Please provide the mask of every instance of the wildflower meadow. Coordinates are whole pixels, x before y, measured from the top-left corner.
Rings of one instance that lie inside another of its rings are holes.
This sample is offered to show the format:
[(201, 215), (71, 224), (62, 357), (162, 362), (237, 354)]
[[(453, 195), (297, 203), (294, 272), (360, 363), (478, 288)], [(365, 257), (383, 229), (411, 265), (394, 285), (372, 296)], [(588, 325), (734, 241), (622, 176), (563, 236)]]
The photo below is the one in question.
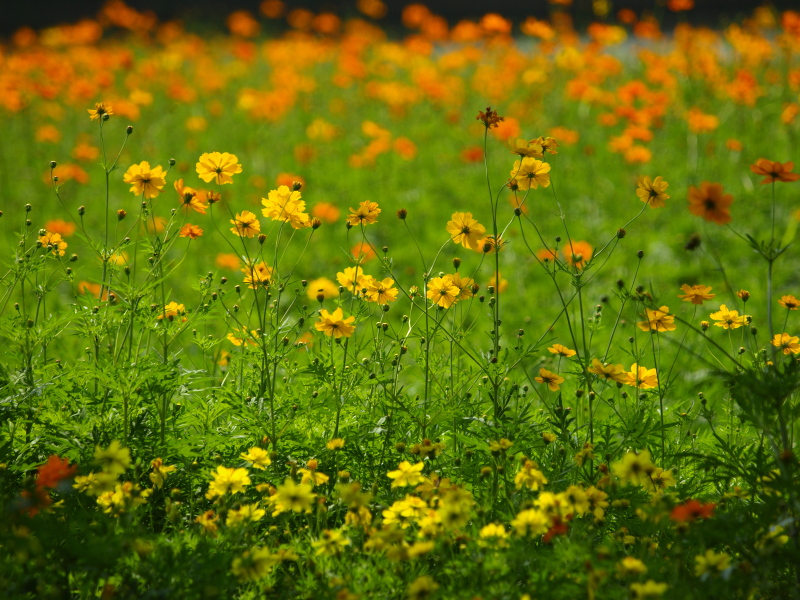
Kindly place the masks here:
[(575, 12), (567, 0), (550, 0), (549, 17), (511, 20), (498, 13), (452, 23), (427, 6), (359, 0), (340, 12), (315, 12), (275, 0), (229, 14), (224, 24), (171, 22), (112, 0), (95, 17), (38, 31), (23, 27), (0, 43), (0, 107), (5, 135), (0, 148), (0, 512), (0, 597), (12, 599), (256, 598), (361, 599), (800, 599), (800, 368), (799, 173), (794, 166), (800, 133), (800, 12), (761, 7), (735, 21), (695, 24), (692, 0), (668, 0), (642, 12), (595, 0), (593, 14)]

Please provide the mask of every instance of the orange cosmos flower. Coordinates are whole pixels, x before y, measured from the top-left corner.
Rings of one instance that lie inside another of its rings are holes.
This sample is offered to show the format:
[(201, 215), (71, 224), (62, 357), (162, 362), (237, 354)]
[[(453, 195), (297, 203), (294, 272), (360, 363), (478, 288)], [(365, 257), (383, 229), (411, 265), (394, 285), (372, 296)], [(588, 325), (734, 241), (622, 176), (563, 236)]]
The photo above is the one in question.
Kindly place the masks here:
[(785, 332), (781, 334), (775, 334), (771, 342), (773, 346), (780, 348), (784, 355), (800, 353), (800, 339), (796, 336), (791, 336)]
[(205, 204), (198, 191), (188, 186), (184, 186), (183, 179), (181, 178), (174, 182), (174, 187), (180, 199), (183, 208), (187, 210), (190, 208), (201, 214), (205, 215), (209, 204)]
[(61, 234), (46, 231), (44, 235), (38, 237), (39, 241), (44, 248), (52, 251), (53, 255), (58, 256), (63, 256), (68, 245), (62, 238)]
[(696, 305), (701, 305), (704, 301), (713, 299), (717, 294), (710, 294), (711, 288), (710, 286), (698, 285), (689, 286), (688, 284), (682, 284), (681, 289), (685, 294), (677, 296), (685, 302), (690, 302)]
[(639, 179), (636, 192), (641, 201), (648, 203), (651, 208), (659, 208), (665, 206), (665, 200), (671, 197), (665, 191), (669, 184), (659, 175), (653, 181), (649, 176), (645, 176)]
[(74, 223), (69, 222), (59, 219), (55, 219), (46, 222), (44, 226), (45, 230), (52, 233), (58, 233), (63, 237), (67, 237), (75, 233), (76, 227)]
[(800, 306), (800, 302), (797, 298), (792, 295), (783, 295), (778, 302), (780, 305), (790, 310), (797, 310)]
[(564, 382), (564, 378), (544, 368), (540, 368), (539, 375), (534, 379), (539, 383), (546, 384), (550, 391), (558, 391), (560, 388), (560, 384)]
[(762, 185), (777, 181), (784, 182), (792, 182), (800, 179), (800, 174), (791, 172), (794, 166), (793, 162), (782, 163), (778, 162), (773, 162), (766, 159), (760, 158), (754, 164), (750, 165), (751, 171), (756, 174), (765, 176), (765, 179), (761, 181)]
[(187, 223), (180, 229), (179, 236), (180, 237), (195, 239), (203, 235), (203, 230), (198, 226)]
[(582, 241), (575, 242), (570, 242), (568, 246), (563, 249), (566, 262), (577, 269), (581, 269), (585, 267), (586, 263), (592, 258), (593, 252), (593, 248), (588, 242)]
[(731, 218), (729, 208), (734, 200), (732, 194), (723, 194), (723, 186), (719, 183), (712, 183), (703, 181), (700, 185), (699, 189), (694, 186), (690, 186), (688, 198), (689, 204), (689, 211), (693, 214), (715, 223), (719, 225), (723, 225), (730, 222)]

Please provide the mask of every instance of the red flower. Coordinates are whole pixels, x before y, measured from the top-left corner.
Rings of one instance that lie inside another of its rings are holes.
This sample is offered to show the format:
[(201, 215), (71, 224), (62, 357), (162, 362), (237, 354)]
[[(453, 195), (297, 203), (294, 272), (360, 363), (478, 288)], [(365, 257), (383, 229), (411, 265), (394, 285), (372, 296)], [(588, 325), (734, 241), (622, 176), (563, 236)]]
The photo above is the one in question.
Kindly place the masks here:
[(62, 480), (70, 478), (76, 473), (78, 469), (77, 465), (69, 466), (69, 460), (52, 454), (44, 465), (37, 467), (38, 477), (37, 475), (36, 486), (39, 491), (45, 488), (51, 488), (55, 489)]
[(557, 516), (554, 520), (552, 525), (545, 535), (543, 537), (542, 541), (545, 543), (550, 543), (553, 537), (557, 535), (564, 535), (568, 532), (568, 528), (567, 524), (560, 520)]
[(670, 514), (670, 519), (679, 523), (692, 522), (700, 518), (706, 519), (712, 517), (716, 504), (712, 503), (702, 504), (697, 500), (693, 499), (675, 507)]

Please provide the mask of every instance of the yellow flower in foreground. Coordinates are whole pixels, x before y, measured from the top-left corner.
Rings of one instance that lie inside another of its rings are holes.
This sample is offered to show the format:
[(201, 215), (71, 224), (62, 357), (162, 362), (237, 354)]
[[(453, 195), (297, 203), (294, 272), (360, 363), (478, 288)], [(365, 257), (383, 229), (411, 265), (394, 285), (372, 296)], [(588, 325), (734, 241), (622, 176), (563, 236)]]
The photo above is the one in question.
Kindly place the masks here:
[(202, 154), (196, 164), (196, 170), (199, 176), (203, 181), (208, 182), (215, 180), (218, 185), (233, 183), (232, 175), (243, 172), (241, 164), (237, 164), (238, 158), (233, 154), (227, 153), (214, 152)]
[(229, 221), (235, 226), (230, 229), (231, 232), (240, 237), (245, 237), (249, 238), (253, 237), (260, 232), (260, 223), (256, 215), (249, 211), (245, 210), (235, 215), (235, 218)]
[(639, 366), (636, 362), (631, 366), (631, 370), (626, 374), (627, 378), (624, 383), (640, 389), (649, 389), (658, 387), (657, 373), (655, 368), (649, 369)]
[(730, 556), (725, 553), (717, 553), (712, 549), (707, 549), (703, 555), (697, 555), (695, 558), (696, 563), (695, 568), (695, 574), (699, 577), (707, 573), (712, 573), (724, 571), (730, 566)]
[(783, 295), (778, 302), (780, 305), (789, 310), (798, 310), (800, 307), (800, 302), (797, 298), (792, 295)]
[(280, 556), (271, 554), (267, 548), (254, 547), (250, 550), (245, 551), (242, 556), (233, 560), (231, 569), (233, 573), (241, 581), (252, 581), (260, 579), (268, 575), (272, 568), (281, 562)]
[(485, 236), (486, 228), (473, 218), (472, 213), (457, 212), (452, 215), (451, 219), (447, 224), (446, 229), (454, 243), (463, 245), (465, 247), (472, 250), (480, 250), (482, 247), (482, 241)]
[(245, 487), (252, 483), (245, 468), (229, 468), (221, 465), (217, 467), (216, 472), (212, 473), (213, 480), (209, 485), (209, 489), (205, 496), (209, 499), (213, 499), (219, 496), (222, 496), (229, 492), (232, 494), (243, 492)]
[(193, 224), (187, 223), (181, 227), (179, 233), (179, 237), (185, 238), (196, 239), (203, 235), (203, 230), (199, 227)]
[(38, 239), (42, 247), (48, 250), (52, 250), (52, 254), (56, 256), (63, 256), (68, 245), (59, 233), (54, 233), (46, 231), (44, 235), (40, 235)]
[(690, 302), (696, 305), (701, 305), (704, 301), (713, 299), (717, 294), (710, 294), (711, 288), (710, 286), (698, 285), (689, 286), (688, 284), (682, 284), (681, 289), (685, 294), (677, 296), (685, 302)]
[(156, 458), (151, 463), (152, 471), (149, 476), (149, 477), (155, 488), (161, 488), (163, 485), (169, 473), (176, 471), (176, 465), (164, 466), (162, 458)]
[(771, 342), (773, 346), (778, 347), (786, 355), (800, 353), (800, 338), (796, 336), (791, 336), (787, 333), (783, 333), (781, 334), (775, 334)]
[(179, 304), (173, 301), (167, 304), (164, 308), (162, 312), (158, 314), (157, 319), (171, 318), (177, 316), (183, 316), (186, 312), (185, 306), (183, 304)]
[(147, 199), (152, 199), (159, 195), (166, 182), (165, 178), (165, 174), (161, 166), (151, 168), (148, 161), (143, 161), (138, 164), (131, 165), (123, 177), (123, 181), (131, 185), (130, 191), (137, 195), (142, 195)]
[(394, 281), (392, 278), (385, 278), (382, 280), (373, 279), (366, 287), (368, 293), (366, 294), (368, 301), (380, 304), (386, 304), (397, 300), (398, 290), (393, 287)]
[(603, 364), (600, 360), (595, 358), (592, 362), (591, 366), (587, 368), (587, 371), (594, 374), (607, 381), (609, 380), (617, 382), (624, 383), (627, 381), (627, 374), (622, 364), (613, 365), (611, 364)]
[(313, 493), (311, 485), (302, 483), (297, 485), (292, 479), (287, 478), (283, 485), (279, 486), (275, 494), (270, 497), (270, 502), (274, 505), (275, 511), (272, 513), (274, 517), (286, 511), (301, 512), (311, 510), (313, 500), (317, 496)]
[(526, 157), (521, 160), (515, 161), (511, 173), (511, 177), (516, 180), (519, 190), (526, 190), (539, 188), (539, 185), (547, 188), (550, 184), (550, 164), (531, 157)]
[(668, 314), (670, 309), (666, 306), (662, 306), (658, 309), (645, 309), (646, 321), (637, 322), (637, 326), (644, 331), (652, 331), (661, 332), (672, 331), (676, 329), (674, 322), (674, 315)]
[(550, 391), (558, 391), (560, 388), (560, 384), (564, 382), (564, 378), (544, 368), (540, 368), (539, 376), (535, 377), (535, 381), (547, 385)]
[(649, 176), (645, 176), (639, 179), (636, 192), (641, 201), (648, 203), (651, 208), (659, 208), (665, 206), (665, 200), (671, 197), (665, 191), (669, 184), (659, 175), (653, 181)]
[(343, 312), (341, 308), (337, 308), (332, 314), (323, 308), (320, 312), (320, 319), (315, 325), (316, 330), (323, 332), (328, 336), (333, 336), (334, 338), (349, 337), (352, 335), (356, 327), (350, 324), (355, 320), (354, 316), (344, 318)]
[(102, 122), (104, 114), (109, 116), (114, 114), (112, 107), (109, 105), (107, 105), (103, 102), (97, 102), (94, 109), (87, 109), (91, 120), (99, 119)]
[(710, 318), (716, 321), (713, 325), (727, 329), (735, 329), (744, 325), (747, 324), (747, 315), (742, 315), (740, 316), (736, 310), (730, 311), (725, 304), (722, 304), (719, 311), (715, 312), (710, 315)]
[(259, 447), (251, 447), (247, 453), (241, 453), (239, 457), (250, 463), (252, 467), (263, 471), (272, 462), (267, 451)]
[(393, 479), (391, 486), (392, 488), (418, 484), (423, 482), (426, 478), (421, 473), (425, 463), (420, 462), (413, 465), (407, 461), (402, 461), (398, 466), (398, 470), (388, 472), (387, 475), (390, 479)]
[(263, 216), (279, 221), (288, 222), (295, 229), (300, 229), (306, 227), (310, 227), (311, 223), (309, 215), (305, 213), (306, 206), (305, 201), (301, 200), (301, 195), (300, 191), (290, 189), (288, 186), (282, 185), (276, 190), (271, 190), (268, 195), (268, 198), (262, 198), (262, 203), (265, 207), (262, 211)]
[(649, 451), (644, 450), (638, 453), (634, 452), (626, 453), (622, 460), (612, 464), (612, 469), (614, 473), (623, 483), (627, 483), (635, 485), (643, 485), (647, 481), (650, 474), (654, 472), (656, 468), (652, 461)]
[(548, 351), (552, 353), (560, 356), (569, 358), (576, 355), (576, 351), (568, 348), (560, 344), (554, 344), (553, 346), (548, 348)]
[(452, 278), (449, 274), (443, 277), (435, 277), (428, 282), (427, 298), (435, 304), (444, 308), (448, 308), (456, 302), (461, 294), (461, 290), (453, 284)]
[(642, 600), (660, 598), (668, 588), (668, 584), (655, 582), (654, 580), (648, 580), (644, 583), (632, 583), (630, 586), (631, 595), (634, 600)]
[(358, 209), (349, 208), (351, 212), (345, 221), (352, 226), (372, 224), (377, 223), (377, 218), (381, 211), (376, 202), (364, 201), (359, 204)]
[(131, 458), (129, 449), (121, 446), (119, 440), (113, 440), (108, 448), (104, 450), (97, 446), (94, 454), (95, 462), (101, 467), (104, 472), (117, 475), (122, 473), (131, 465)]

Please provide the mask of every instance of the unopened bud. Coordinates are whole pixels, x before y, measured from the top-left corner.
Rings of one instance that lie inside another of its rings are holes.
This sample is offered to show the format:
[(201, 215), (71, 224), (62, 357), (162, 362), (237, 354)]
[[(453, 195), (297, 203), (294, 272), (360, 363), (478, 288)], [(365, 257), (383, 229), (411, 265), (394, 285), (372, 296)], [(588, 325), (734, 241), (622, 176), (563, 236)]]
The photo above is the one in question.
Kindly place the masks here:
[(82, 216), (85, 214), (85, 206), (81, 205), (78, 209), (78, 213), (81, 217)]
[(51, 169), (55, 169), (57, 165), (57, 162), (55, 161), (50, 161), (50, 167)]
[(637, 256), (639, 259), (643, 258), (644, 254), (644, 251), (640, 250), (637, 252)]
[(133, 126), (129, 125), (126, 128), (126, 133), (127, 135), (131, 135), (133, 132)]
[(300, 191), (302, 187), (302, 183), (298, 181), (293, 181), (292, 186), (292, 190), (295, 191)]
[(127, 212), (123, 209), (119, 209), (117, 212), (117, 217), (118, 221), (120, 221), (124, 220), (127, 214)]
[(401, 220), (405, 220), (407, 216), (407, 210), (405, 209), (399, 209), (396, 214), (397, 218)]
[(170, 158), (169, 161), (168, 160), (170, 166), (174, 166), (176, 164), (176, 160), (174, 158)]
[(313, 218), (311, 221), (311, 228), (315, 230), (319, 228), (322, 224), (322, 221), (318, 218)]
[(263, 245), (267, 238), (266, 234), (260, 233), (257, 238), (260, 245)]
[(622, 228), (619, 228), (617, 232), (617, 238), (621, 239), (625, 237), (626, 235), (626, 230)]

